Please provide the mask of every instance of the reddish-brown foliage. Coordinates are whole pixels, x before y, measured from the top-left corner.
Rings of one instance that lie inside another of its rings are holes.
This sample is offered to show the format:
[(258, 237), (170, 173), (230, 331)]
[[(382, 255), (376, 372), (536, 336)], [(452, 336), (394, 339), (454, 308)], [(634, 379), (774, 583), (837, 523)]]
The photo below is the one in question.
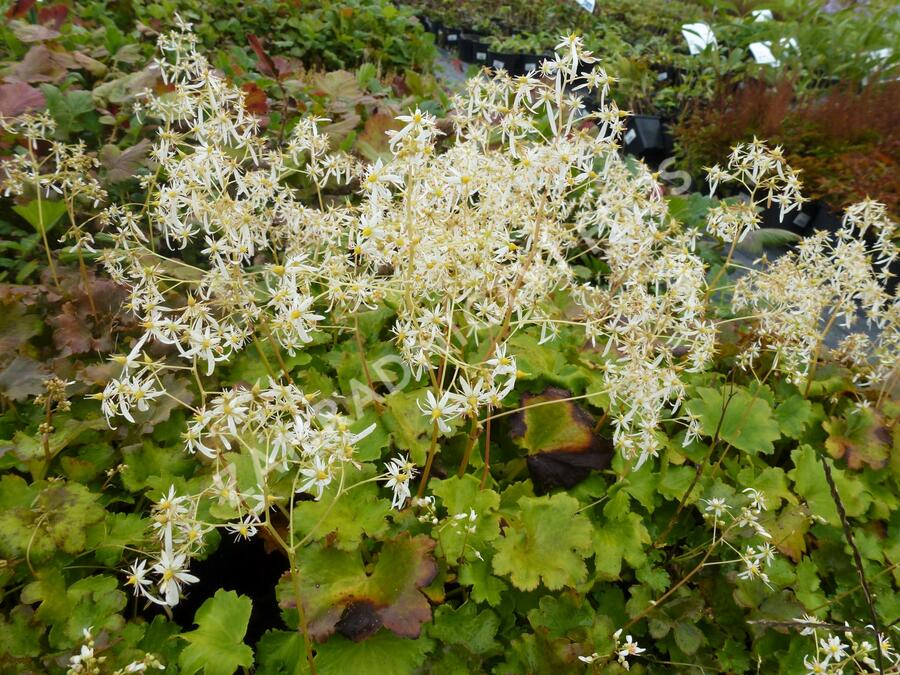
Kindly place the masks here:
[(792, 82), (782, 81), (773, 87), (755, 81), (723, 94), (709, 105), (692, 111), (680, 122), (676, 130), (680, 153), (691, 171), (699, 172), (704, 167), (724, 160), (734, 144), (757, 137), (774, 145), (783, 145), (790, 164), (802, 170), (806, 196), (823, 199), (835, 207), (841, 208), (868, 196), (885, 203), (893, 214), (900, 212), (900, 136), (895, 112), (900, 104), (900, 82), (874, 83), (860, 89), (849, 86), (836, 86), (820, 97), (797, 100)]

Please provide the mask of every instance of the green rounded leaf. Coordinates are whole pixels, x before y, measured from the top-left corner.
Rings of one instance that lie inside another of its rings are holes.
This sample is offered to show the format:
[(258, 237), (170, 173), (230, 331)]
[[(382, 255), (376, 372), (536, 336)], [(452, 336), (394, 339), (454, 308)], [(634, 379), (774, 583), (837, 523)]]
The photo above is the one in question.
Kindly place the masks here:
[(226, 591), (219, 589), (213, 598), (207, 599), (196, 612), (195, 619), (198, 629), (179, 636), (189, 643), (181, 653), (179, 660), (182, 675), (190, 675), (201, 671), (209, 675), (232, 675), (239, 667), (248, 668), (254, 663), (253, 650), (243, 642), (250, 616), (252, 605), (251, 599), (231, 591)]

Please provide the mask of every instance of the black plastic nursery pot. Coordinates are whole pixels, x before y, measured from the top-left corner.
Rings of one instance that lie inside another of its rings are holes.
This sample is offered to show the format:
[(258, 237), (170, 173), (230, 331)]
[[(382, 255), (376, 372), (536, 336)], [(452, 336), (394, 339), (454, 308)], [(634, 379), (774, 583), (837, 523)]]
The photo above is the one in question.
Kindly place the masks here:
[(818, 202), (806, 202), (799, 210), (795, 209), (784, 215), (783, 220), (780, 216), (780, 206), (775, 204), (763, 210), (760, 215), (760, 227), (770, 229), (780, 229), (789, 231), (801, 236), (807, 236), (814, 231), (814, 221), (822, 207)]
[(648, 155), (665, 153), (667, 146), (666, 137), (662, 117), (648, 115), (632, 115), (628, 119), (625, 133), (623, 137), (624, 148), (628, 153), (643, 157)]
[(668, 66), (658, 65), (653, 67), (653, 69), (656, 74), (656, 81), (662, 86), (674, 85), (680, 83), (683, 78), (684, 71), (671, 65)]
[(811, 225), (811, 230), (823, 230), (834, 233), (841, 227), (842, 221), (842, 214), (834, 210), (826, 204), (821, 202), (817, 202), (818, 206), (815, 216)]
[(498, 52), (490, 50), (487, 53), (487, 65), (495, 70), (504, 69), (511, 75), (519, 75), (523, 74), (522, 65), (522, 54)]
[(460, 36), (463, 32), (461, 28), (455, 27), (442, 26), (441, 30), (438, 34), (438, 44), (443, 47), (449, 50), (456, 50), (459, 42)]
[(483, 66), (489, 65), (488, 55), (490, 50), (487, 42), (479, 42), (481, 41), (473, 43), (473, 54), (474, 58), (473, 63)]
[[(483, 63), (487, 62), (488, 43), (483, 41), (485, 36), (477, 33), (462, 32), (459, 36), (457, 50), (459, 59), (467, 63)], [(480, 60), (477, 56), (480, 55)]]
[(548, 58), (547, 54), (541, 53), (543, 54), (520, 54), (521, 61), (520, 64), (522, 72), (525, 74), (533, 72), (538, 70), (544, 60)]

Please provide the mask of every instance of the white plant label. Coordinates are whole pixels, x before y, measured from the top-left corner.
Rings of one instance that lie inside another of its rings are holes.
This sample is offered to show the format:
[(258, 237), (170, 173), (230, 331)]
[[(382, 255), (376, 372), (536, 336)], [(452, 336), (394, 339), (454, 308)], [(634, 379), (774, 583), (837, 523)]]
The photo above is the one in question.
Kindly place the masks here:
[(682, 27), (682, 33), (687, 43), (691, 55), (695, 55), (703, 52), (708, 46), (717, 47), (717, 42), (715, 36), (710, 26), (704, 22), (696, 22), (698, 23), (684, 24)]
[(784, 49), (790, 48), (799, 54), (799, 45), (795, 38), (781, 38), (779, 41), (779, 45)]
[(624, 136), (625, 144), (629, 144), (633, 142), (637, 136), (635, 129), (630, 129)]
[(537, 64), (532, 62), (533, 63), (527, 63), (525, 64), (525, 68), (526, 72), (528, 72), (535, 71), (537, 68)]
[(503, 61), (494, 59), (493, 63), (493, 67), (496, 69), (503, 69), (505, 68), (505, 64)]
[(805, 228), (809, 224), (811, 217), (805, 213), (801, 212), (793, 219), (793, 224), (801, 228)]
[(456, 42), (458, 39), (458, 34), (452, 33), (454, 34), (448, 34), (447, 37), (447, 41), (450, 42)]
[(776, 59), (770, 48), (770, 42), (754, 42), (749, 45), (749, 49), (756, 63), (763, 65), (767, 65), (777, 67), (780, 63), (778, 59)]
[(485, 52), (476, 52), (475, 56), (477, 61), (486, 61), (487, 56)]
[(586, 11), (592, 13), (595, 7), (595, 0), (576, 0), (579, 6)]

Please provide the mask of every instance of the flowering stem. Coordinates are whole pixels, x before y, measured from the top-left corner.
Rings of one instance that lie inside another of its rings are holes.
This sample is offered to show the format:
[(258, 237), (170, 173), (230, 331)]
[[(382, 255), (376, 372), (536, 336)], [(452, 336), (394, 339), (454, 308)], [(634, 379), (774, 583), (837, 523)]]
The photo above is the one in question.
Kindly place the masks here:
[[(631, 627), (644, 618), (656, 609), (701, 570), (705, 565), (707, 561), (718, 546), (718, 542), (714, 542), (709, 548), (699, 563), (684, 577), (680, 580), (658, 599), (654, 601), (646, 608), (623, 626), (622, 630), (626, 631)], [(720, 542), (728, 531), (727, 530), (720, 536)]]
[(89, 282), (89, 279), (83, 255), (79, 248), (78, 252), (79, 268), (83, 286), (91, 308), (91, 313), (95, 320), (98, 319), (98, 313)]
[(267, 373), (273, 380), (277, 380), (275, 373), (263, 350), (258, 338), (254, 336), (253, 341), (256, 348), (260, 356)]
[(425, 467), (424, 467), (417, 492), (417, 498), (422, 498), (429, 478), (434, 459), (437, 449), (438, 427), (437, 422), (433, 422), (433, 426), (431, 443), (426, 461)]
[(359, 327), (358, 318), (354, 314), (354, 332), (363, 372), (369, 389), (371, 393), (373, 402), (379, 415), (383, 413), (384, 409), (375, 390), (368, 366), (365, 348)]
[[(94, 319), (98, 319), (98, 314), (90, 285), (86, 266), (80, 243), (76, 241), (77, 252), (80, 274), (85, 293), (88, 299)], [(67, 198), (66, 203), (67, 212), (72, 229), (76, 228), (74, 213), (74, 207), (72, 201)]]
[[(342, 464), (338, 489), (334, 498), (316, 523), (312, 526), (307, 534), (296, 544), (295, 548), (301, 548), (311, 539), (313, 534), (329, 515), (336, 504), (345, 491), (344, 486), (345, 472)], [(292, 523), (293, 513), (293, 508), (291, 511), (291, 531), (293, 534), (293, 527)], [(362, 483), (358, 483), (346, 488), (348, 490)]]
[[(305, 652), (311, 675), (316, 675), (316, 669), (305, 609), (302, 602), (300, 584), (300, 570), (296, 558), (296, 550), (301, 545), (287, 544), (271, 523), (269, 513), (267, 510), (265, 522), (267, 530), (272, 537), (284, 550), (288, 558), (291, 578), (296, 606), (298, 611), (299, 625), (304, 641)], [(293, 509), (291, 509), (291, 517), (288, 525), (291, 536), (293, 540)]]
[(718, 443), (719, 435), (727, 410), (728, 406), (734, 395), (733, 390), (724, 402), (720, 417), (710, 445), (709, 450), (704, 459), (697, 467), (693, 480), (683, 495), (675, 512), (670, 519), (666, 528), (653, 544), (653, 548), (660, 548), (673, 528), (686, 503), (688, 498), (697, 484)]
[(38, 222), (39, 228), (46, 254), (49, 268), (53, 279), (57, 289), (61, 291), (61, 286), (54, 263), (52, 258), (51, 251), (44, 222), (43, 209), (43, 204), (40, 191), (40, 185), (36, 181), (36, 196), (38, 204)]
[(845, 509), (834, 481), (831, 469), (824, 455), (819, 455), (826, 479), (841, 522), (845, 537), (852, 552), (854, 563), (859, 577), (860, 583), (872, 623), (871, 629), (874, 634), (878, 660), (878, 669), (880, 674), (884, 675), (883, 653), (882, 649), (878, 618), (865, 574), (861, 556), (854, 539), (852, 529), (848, 521)]
[(35, 477), (36, 480), (41, 480), (45, 476), (53, 457), (50, 450), (49, 438), (50, 434), (52, 418), (52, 400), (48, 395), (45, 410), (45, 417), (42, 434), (42, 443), (44, 454), (44, 462), (39, 471), (40, 475)]
[(471, 423), (471, 428), (467, 439), (467, 443), (460, 464), (458, 471), (458, 475), (460, 478), (464, 475), (465, 471), (468, 466), (471, 454), (481, 432), (481, 426), (477, 418), (478, 417), (473, 417)]
[(488, 477), (490, 472), (490, 452), (491, 430), (491, 420), (489, 417), (486, 421), (485, 443), (484, 456), (484, 465), (482, 473), (482, 477), (480, 482), (479, 489), (484, 489)]
[[(290, 384), (293, 384), (293, 380), (285, 362), (282, 357), (279, 344), (275, 339), (270, 330), (267, 323), (265, 321), (260, 324), (260, 328), (264, 333), (268, 342), (272, 348), (273, 352), (285, 378)], [(265, 357), (260, 350), (261, 355), (265, 361)], [(261, 349), (260, 348), (257, 342), (257, 350)]]
[(300, 580), (299, 575), (300, 571), (296, 563), (296, 558), (293, 551), (288, 551), (290, 569), (296, 605), (298, 611), (299, 623), (301, 631), (303, 636), (305, 652), (311, 675), (316, 675), (316, 668), (305, 610), (301, 597), (300, 590)]
[(738, 238), (736, 235), (732, 241), (732, 242), (725, 260), (715, 276), (713, 278), (707, 286), (706, 298), (708, 300), (713, 290), (716, 289), (716, 285), (722, 277), (730, 263), (737, 246)]
[(818, 357), (822, 343), (829, 332), (834, 322), (837, 318), (837, 312), (834, 312), (826, 324), (814, 348), (810, 362), (810, 368), (804, 393), (804, 398), (808, 398), (813, 380), (817, 369)]

